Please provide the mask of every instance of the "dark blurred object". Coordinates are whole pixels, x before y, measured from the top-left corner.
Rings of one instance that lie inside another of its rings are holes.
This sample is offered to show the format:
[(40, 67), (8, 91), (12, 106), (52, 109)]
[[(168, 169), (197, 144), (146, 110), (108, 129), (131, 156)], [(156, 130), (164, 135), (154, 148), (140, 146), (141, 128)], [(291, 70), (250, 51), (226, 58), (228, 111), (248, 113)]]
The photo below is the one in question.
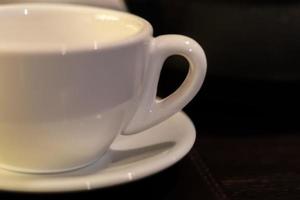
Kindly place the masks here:
[[(162, 0), (158, 1), (148, 0), (126, 0), (130, 11), (147, 19), (154, 25), (155, 35), (172, 33), (183, 34), (196, 39), (203, 47), (206, 52), (208, 61), (208, 75), (204, 87), (197, 97), (185, 110), (192, 118), (198, 128), (208, 128), (215, 127), (223, 130), (227, 127), (231, 128), (268, 129), (299, 129), (300, 125), (295, 117), (300, 111), (298, 91), (300, 87), (300, 61), (298, 54), (300, 47), (300, 2), (295, 1), (217, 0)], [(180, 83), (187, 69), (181, 66), (185, 63), (178, 59), (172, 59), (168, 62), (162, 75), (160, 90), (162, 96), (166, 95)], [(226, 120), (221, 116), (227, 115)], [(169, 79), (174, 76), (174, 80)]]

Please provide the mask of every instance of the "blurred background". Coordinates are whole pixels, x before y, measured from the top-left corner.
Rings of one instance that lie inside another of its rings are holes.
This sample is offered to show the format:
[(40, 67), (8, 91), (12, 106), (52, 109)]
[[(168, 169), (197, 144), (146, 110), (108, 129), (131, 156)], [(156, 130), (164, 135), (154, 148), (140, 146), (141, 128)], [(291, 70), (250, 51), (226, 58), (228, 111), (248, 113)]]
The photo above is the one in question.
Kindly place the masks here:
[[(150, 0), (126, 0), (129, 11), (145, 18), (154, 25), (155, 35), (168, 34), (184, 34), (197, 40), (202, 46), (207, 54), (208, 64), (208, 73), (205, 84), (196, 98), (184, 109), (195, 123), (198, 130), (209, 129), (211, 133), (221, 134), (230, 132), (240, 134), (268, 130), (289, 132), (299, 128), (298, 117), (300, 109), (298, 92), (300, 87), (300, 62), (298, 54), (300, 47), (299, 25), (300, 17), (300, 5), (298, 1), (238, 0), (165, 0), (156, 1)], [(166, 62), (160, 83), (159, 96), (166, 96), (176, 88), (184, 78), (187, 68), (187, 62), (182, 58), (174, 56)]]

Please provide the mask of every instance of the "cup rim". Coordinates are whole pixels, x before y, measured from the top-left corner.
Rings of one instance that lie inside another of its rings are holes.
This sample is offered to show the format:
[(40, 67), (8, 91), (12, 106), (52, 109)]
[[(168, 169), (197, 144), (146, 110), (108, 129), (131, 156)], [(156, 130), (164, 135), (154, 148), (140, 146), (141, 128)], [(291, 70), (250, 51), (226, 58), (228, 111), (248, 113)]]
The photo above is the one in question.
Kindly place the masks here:
[[(146, 20), (136, 15), (129, 13), (106, 8), (97, 7), (86, 5), (73, 4), (63, 3), (14, 3), (0, 6), (0, 13), (4, 10), (15, 8), (33, 7), (37, 8), (39, 7), (43, 8), (48, 7), (48, 8), (67, 9), (73, 9), (74, 11), (79, 9), (92, 12), (101, 12), (99, 11), (109, 12), (118, 15), (122, 17), (126, 17), (131, 18), (143, 24), (143, 27), (136, 33), (120, 40), (101, 44), (101, 48), (97, 49), (94, 49), (89, 45), (85, 43), (71, 48), (63, 49), (65, 55), (67, 51), (68, 54), (73, 53), (79, 53), (97, 51), (102, 51), (131, 45), (143, 41), (144, 39), (153, 35), (153, 28), (151, 24)], [(62, 49), (48, 47), (42, 48), (35, 48), (17, 47), (19, 48), (4, 46), (0, 46), (0, 54), (57, 54), (62, 52)]]

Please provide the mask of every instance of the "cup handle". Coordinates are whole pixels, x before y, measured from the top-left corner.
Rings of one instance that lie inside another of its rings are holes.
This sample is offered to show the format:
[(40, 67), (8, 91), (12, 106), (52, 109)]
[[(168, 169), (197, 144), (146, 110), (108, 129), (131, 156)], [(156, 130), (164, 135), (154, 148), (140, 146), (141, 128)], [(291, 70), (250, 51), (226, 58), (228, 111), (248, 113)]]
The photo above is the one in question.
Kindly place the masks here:
[[(142, 95), (139, 107), (133, 119), (129, 124), (123, 133), (125, 135), (137, 133), (153, 126), (168, 118), (180, 110), (192, 100), (202, 86), (206, 74), (207, 66), (206, 57), (204, 51), (198, 43), (192, 39), (185, 36), (177, 35), (164, 35), (153, 39), (150, 46), (150, 57), (147, 68), (146, 68)], [(187, 77), (179, 88), (165, 99), (159, 99), (156, 97), (158, 84), (162, 67), (166, 59), (172, 55), (180, 55), (186, 58), (189, 63), (189, 71)]]

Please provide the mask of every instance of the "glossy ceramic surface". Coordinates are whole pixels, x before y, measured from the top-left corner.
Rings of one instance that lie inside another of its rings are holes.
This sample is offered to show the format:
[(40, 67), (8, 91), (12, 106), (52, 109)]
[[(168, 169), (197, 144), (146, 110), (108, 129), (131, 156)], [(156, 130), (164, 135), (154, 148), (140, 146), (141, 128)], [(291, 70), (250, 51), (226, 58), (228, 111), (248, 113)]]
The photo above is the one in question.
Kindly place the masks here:
[[(8, 24), (4, 24), (0, 28), (1, 41), (0, 48), (0, 152), (0, 167), (16, 171), (31, 173), (53, 173), (71, 170), (85, 166), (93, 162), (105, 153), (118, 134), (123, 133), (129, 134), (136, 133), (151, 127), (161, 122), (180, 110), (194, 97), (202, 85), (206, 71), (206, 61), (204, 53), (200, 46), (193, 40), (184, 36), (172, 35), (161, 36), (157, 38), (152, 38), (152, 27), (148, 22), (136, 16), (116, 11), (82, 6), (55, 4), (16, 4), (0, 7), (0, 19), (7, 18), (11, 19)], [(179, 54), (187, 58), (190, 63), (190, 72), (181, 87), (166, 99), (156, 100), (156, 91), (162, 66), (166, 58), (174, 54)], [(24, 24), (28, 25), (32, 29), (25, 29)]]
[(164, 122), (148, 130), (132, 136), (118, 136), (112, 145), (110, 150), (102, 158), (92, 165), (73, 172), (63, 173), (52, 175), (35, 175), (15, 173), (4, 170), (0, 170), (0, 189), (10, 191), (35, 192), (60, 192), (84, 190), (89, 190), (111, 186), (131, 182), (156, 173), (172, 165), (182, 158), (191, 148), (194, 143), (196, 134), (193, 124), (187, 116), (181, 112), (173, 116)]
[(79, 4), (86, 5), (103, 7), (113, 9), (122, 11), (126, 11), (127, 9), (126, 5), (124, 1), (125, 0), (1, 0), (0, 3), (1, 4), (23, 3), (33, 2), (42, 3), (64, 3)]

